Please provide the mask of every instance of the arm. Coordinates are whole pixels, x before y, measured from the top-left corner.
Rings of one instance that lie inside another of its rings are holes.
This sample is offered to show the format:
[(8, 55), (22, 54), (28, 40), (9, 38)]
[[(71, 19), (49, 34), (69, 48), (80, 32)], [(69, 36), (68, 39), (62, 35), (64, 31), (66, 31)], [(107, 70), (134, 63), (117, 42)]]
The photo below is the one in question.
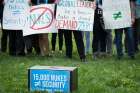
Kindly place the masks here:
[(135, 20), (135, 2), (134, 1), (130, 1), (131, 14), (132, 26), (134, 24)]

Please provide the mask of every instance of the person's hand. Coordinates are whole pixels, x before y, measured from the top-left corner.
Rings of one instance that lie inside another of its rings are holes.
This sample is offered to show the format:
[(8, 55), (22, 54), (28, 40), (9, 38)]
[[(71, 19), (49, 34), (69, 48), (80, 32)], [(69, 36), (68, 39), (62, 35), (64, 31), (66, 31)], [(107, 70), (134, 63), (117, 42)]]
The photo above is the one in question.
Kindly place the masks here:
[(133, 14), (130, 15), (132, 16), (131, 18), (132, 26), (135, 22), (135, 15)]

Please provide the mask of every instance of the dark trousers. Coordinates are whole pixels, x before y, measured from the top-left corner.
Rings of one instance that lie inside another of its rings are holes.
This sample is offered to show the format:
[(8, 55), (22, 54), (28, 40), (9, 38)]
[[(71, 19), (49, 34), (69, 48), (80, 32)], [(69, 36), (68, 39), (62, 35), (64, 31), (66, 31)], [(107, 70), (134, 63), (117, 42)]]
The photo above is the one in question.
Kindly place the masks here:
[(95, 12), (94, 25), (93, 38), (92, 45), (92, 49), (93, 53), (96, 52), (100, 51), (101, 52), (106, 52), (106, 39), (107, 33), (103, 27), (103, 23), (100, 21), (102, 21), (101, 16), (102, 18), (102, 14), (98, 14), (100, 10), (96, 9)]
[(32, 46), (35, 50), (36, 52), (36, 54), (40, 54), (39, 39), (39, 35), (32, 35)]
[(80, 59), (85, 59), (85, 52), (84, 43), (82, 37), (82, 32), (78, 31), (76, 31), (66, 30), (64, 33), (65, 40), (66, 50), (66, 56), (70, 58), (72, 58), (72, 47), (73, 49), (72, 40), (72, 32), (73, 32), (75, 40), (77, 47), (78, 53), (80, 57)]
[(58, 34), (59, 42), (59, 50), (62, 50), (63, 42), (63, 36), (64, 32), (59, 30), (58, 29), (58, 33), (52, 33), (52, 37), (51, 42), (52, 46), (52, 50), (55, 51), (56, 41), (57, 34)]
[(27, 51), (28, 54), (32, 53), (33, 47), (34, 49), (36, 53), (36, 54), (40, 54), (39, 40), (39, 35), (35, 34), (37, 35), (33, 35), (25, 36), (24, 38), (25, 44)]
[(17, 30), (16, 35), (16, 43), (17, 55), (25, 55), (25, 45), (24, 41), (23, 34), (22, 30)]
[(23, 38), (22, 33), (22, 31), (20, 30), (8, 30), (9, 36), (9, 54), (12, 55), (25, 55), (24, 50), (25, 47)]
[(140, 39), (139, 41), (140, 34), (139, 36), (140, 26), (140, 18), (138, 19), (136, 19), (134, 25), (133, 24), (134, 32), (134, 42), (135, 52), (138, 52), (139, 50), (138, 46), (139, 44)]
[(11, 30), (7, 30), (9, 34), (9, 54), (12, 55), (16, 55), (16, 31)]

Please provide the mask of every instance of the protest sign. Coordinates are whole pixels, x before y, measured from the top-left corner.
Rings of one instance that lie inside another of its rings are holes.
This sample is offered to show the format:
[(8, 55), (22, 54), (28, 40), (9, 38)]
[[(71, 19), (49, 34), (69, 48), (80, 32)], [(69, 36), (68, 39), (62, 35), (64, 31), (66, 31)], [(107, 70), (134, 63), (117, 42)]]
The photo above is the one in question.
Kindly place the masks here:
[(43, 5), (32, 6), (28, 12), (27, 15), (27, 21), (23, 30), (23, 34), (24, 36), (32, 34), (47, 33), (57, 33), (57, 29), (55, 27), (54, 11), (54, 6), (55, 8), (54, 4), (41, 4)]
[(25, 21), (25, 15), (29, 7), (28, 0), (5, 0), (5, 3), (3, 17), (3, 29), (18, 30), (22, 30), (26, 22)]
[(76, 67), (68, 67), (52, 66), (34, 66), (30, 68), (29, 67), (28, 73), (29, 71), (28, 75), (28, 79), (29, 89), (31, 91), (46, 91), (48, 93), (69, 93), (77, 89), (78, 85), (78, 71)]
[(131, 0), (120, 0), (122, 1), (114, 0), (103, 0), (103, 15), (104, 19), (105, 29), (117, 29), (121, 28), (130, 27), (132, 23), (131, 22), (131, 12), (130, 7), (130, 3), (129, 1)]
[(56, 21), (57, 19), (56, 23), (56, 27), (59, 29), (66, 29), (73, 30), (88, 31), (93, 31), (94, 15), (95, 6), (95, 2), (84, 1), (78, 0), (60, 0), (60, 1), (57, 6)]

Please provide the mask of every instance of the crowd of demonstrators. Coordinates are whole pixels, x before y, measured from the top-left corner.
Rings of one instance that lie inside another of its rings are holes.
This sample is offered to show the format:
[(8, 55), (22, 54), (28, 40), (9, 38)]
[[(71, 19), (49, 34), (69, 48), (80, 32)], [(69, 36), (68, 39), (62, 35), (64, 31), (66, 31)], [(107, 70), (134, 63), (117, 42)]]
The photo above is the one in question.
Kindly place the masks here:
[[(48, 33), (44, 34), (38, 34), (30, 35), (23, 37), (23, 35), (22, 30), (12, 30), (2, 29), (1, 47), (1, 51), (4, 52), (8, 52), (6, 51), (9, 50), (9, 54), (9, 55), (16, 56), (24, 56), (25, 54), (29, 55), (35, 52), (37, 55), (46, 56), (51, 56), (50, 53)], [(135, 53), (139, 51), (138, 44), (139, 46), (140, 36), (140, 9), (140, 0), (130, 0), (131, 11), (132, 15), (132, 26), (130, 27), (125, 28), (115, 29), (115, 39), (114, 39), (116, 47), (117, 53), (117, 58), (120, 59), (124, 56), (123, 50), (124, 46), (125, 50), (128, 55), (131, 59), (135, 59)], [(52, 53), (54, 53), (56, 45), (57, 36), (58, 34), (59, 44), (59, 49), (60, 53), (62, 53), (63, 43), (63, 39), (65, 39), (65, 54), (66, 58), (72, 58), (73, 49), (72, 34), (74, 37), (75, 41), (80, 59), (83, 62), (87, 62), (86, 56), (90, 51), (90, 32), (85, 32), (74, 30), (62, 29), (58, 29), (58, 33), (53, 33), (51, 38), (51, 42), (52, 50), (51, 48)], [(103, 0), (96, 0), (96, 6), (95, 13), (93, 30), (92, 51), (93, 55), (93, 59), (100, 57), (104, 56), (103, 57), (107, 56), (107, 54), (111, 55), (112, 53), (112, 32), (114, 32), (110, 29), (105, 29), (103, 20), (102, 1)], [(36, 5), (48, 3), (55, 3), (60, 1), (58, 0), (28, 0), (31, 2), (27, 3), (31, 5)], [(4, 0), (0, 0), (0, 14), (1, 24), (2, 22), (2, 16), (4, 4)], [(125, 47), (124, 45), (123, 47), (122, 38), (124, 32), (125, 34)], [(83, 38), (86, 39), (86, 43), (84, 47), (84, 42)], [(9, 49), (8, 50), (7, 45), (9, 45)], [(7, 42), (9, 37), (9, 43)], [(85, 33), (85, 38), (84, 38), (83, 37)], [(57, 9), (57, 5), (56, 3), (56, 7)]]

